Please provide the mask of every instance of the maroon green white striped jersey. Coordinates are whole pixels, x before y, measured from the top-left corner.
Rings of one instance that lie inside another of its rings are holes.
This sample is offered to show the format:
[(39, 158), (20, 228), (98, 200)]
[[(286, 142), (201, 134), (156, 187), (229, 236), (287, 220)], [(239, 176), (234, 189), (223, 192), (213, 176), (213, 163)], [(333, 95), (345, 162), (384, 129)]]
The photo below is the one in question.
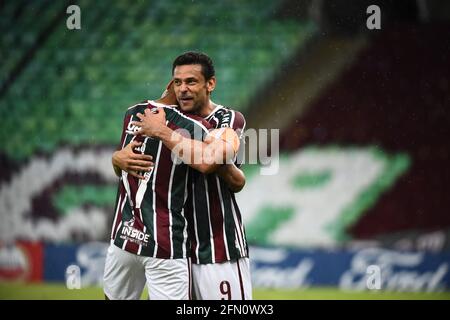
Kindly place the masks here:
[(146, 179), (138, 179), (122, 171), (116, 202), (115, 215), (112, 228), (111, 238), (115, 245), (129, 252), (139, 255), (166, 259), (173, 258), (184, 258), (189, 257), (190, 242), (188, 238), (187, 225), (184, 213), (184, 207), (187, 196), (189, 167), (178, 159), (172, 159), (172, 152), (158, 139), (139, 135), (134, 137), (133, 132), (139, 129), (130, 122), (139, 120), (135, 114), (142, 113), (147, 108), (163, 107), (166, 115), (166, 120), (168, 127), (174, 130), (181, 128), (188, 131), (191, 139), (203, 140), (207, 133), (209, 124), (202, 118), (184, 113), (174, 106), (168, 106), (150, 101), (131, 106), (125, 114), (121, 143), (121, 149), (133, 140), (143, 142), (138, 152), (153, 156), (154, 167), (151, 172), (142, 173)]
[[(235, 194), (230, 190), (225, 182), (215, 174), (202, 174), (196, 170), (192, 170), (189, 177), (189, 194), (185, 209), (188, 225), (189, 234), (192, 243), (191, 250), (191, 258), (193, 263), (201, 264), (216, 263), (235, 260), (242, 257), (248, 257), (248, 248), (240, 211), (235, 198)], [(245, 128), (245, 119), (241, 113), (219, 105), (206, 119), (213, 128), (231, 127), (236, 131), (241, 141), (240, 150), (244, 150), (243, 132)]]

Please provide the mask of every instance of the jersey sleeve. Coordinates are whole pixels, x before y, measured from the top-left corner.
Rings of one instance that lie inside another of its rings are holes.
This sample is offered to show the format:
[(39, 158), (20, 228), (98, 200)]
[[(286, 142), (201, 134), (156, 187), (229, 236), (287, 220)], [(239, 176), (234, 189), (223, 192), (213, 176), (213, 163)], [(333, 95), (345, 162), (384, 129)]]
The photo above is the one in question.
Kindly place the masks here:
[(231, 109), (222, 109), (221, 112), (218, 112), (215, 117), (217, 119), (217, 123), (216, 128), (232, 128), (236, 133), (239, 139), (239, 148), (235, 160), (235, 164), (238, 168), (241, 166), (244, 158), (245, 149), (245, 145), (244, 132), (246, 124), (245, 118), (241, 112), (235, 111)]
[(116, 150), (120, 150), (124, 148), (126, 145), (125, 141), (127, 140), (127, 128), (129, 123), (131, 119), (131, 114), (128, 113), (130, 112), (126, 112), (123, 120), (123, 124), (122, 128), (120, 141), (118, 145), (117, 146)]
[(235, 164), (238, 168), (241, 167), (244, 159), (245, 149), (245, 139), (244, 132), (246, 124), (245, 118), (244, 118), (243, 114), (239, 112), (235, 112), (235, 118), (233, 124), (232, 122), (232, 127), (236, 132), (239, 138), (240, 144), (236, 157), (235, 162)]

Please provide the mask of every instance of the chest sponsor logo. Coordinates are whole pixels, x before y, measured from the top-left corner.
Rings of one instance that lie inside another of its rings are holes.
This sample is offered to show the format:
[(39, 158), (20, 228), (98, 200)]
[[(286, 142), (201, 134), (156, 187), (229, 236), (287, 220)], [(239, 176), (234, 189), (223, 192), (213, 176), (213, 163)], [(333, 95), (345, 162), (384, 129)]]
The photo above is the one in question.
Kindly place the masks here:
[(132, 115), (130, 118), (130, 119), (127, 126), (126, 133), (131, 135), (133, 134), (139, 130), (139, 127), (135, 125), (132, 125), (131, 121), (139, 121), (139, 118), (135, 117)]

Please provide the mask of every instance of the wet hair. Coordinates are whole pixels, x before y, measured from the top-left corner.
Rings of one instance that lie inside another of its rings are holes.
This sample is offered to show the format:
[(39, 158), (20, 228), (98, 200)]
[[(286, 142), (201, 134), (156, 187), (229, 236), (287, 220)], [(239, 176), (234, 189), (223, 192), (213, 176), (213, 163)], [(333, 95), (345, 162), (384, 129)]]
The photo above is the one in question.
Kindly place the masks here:
[(197, 64), (202, 66), (202, 73), (206, 81), (210, 79), (215, 75), (215, 71), (213, 63), (210, 57), (204, 53), (198, 52), (190, 51), (184, 53), (180, 55), (174, 60), (172, 68), (172, 75), (173, 75), (175, 67), (183, 65), (193, 65)]

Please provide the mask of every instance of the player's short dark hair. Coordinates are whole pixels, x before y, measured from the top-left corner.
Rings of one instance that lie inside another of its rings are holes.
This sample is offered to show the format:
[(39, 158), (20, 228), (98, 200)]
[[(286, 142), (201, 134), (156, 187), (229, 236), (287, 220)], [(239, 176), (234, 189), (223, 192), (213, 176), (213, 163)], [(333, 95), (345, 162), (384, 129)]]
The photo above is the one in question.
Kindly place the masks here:
[(174, 60), (172, 68), (172, 76), (176, 66), (198, 64), (202, 66), (202, 73), (205, 79), (205, 80), (209, 80), (215, 75), (215, 71), (213, 63), (210, 57), (206, 54), (199, 52), (189, 51), (180, 55)]

